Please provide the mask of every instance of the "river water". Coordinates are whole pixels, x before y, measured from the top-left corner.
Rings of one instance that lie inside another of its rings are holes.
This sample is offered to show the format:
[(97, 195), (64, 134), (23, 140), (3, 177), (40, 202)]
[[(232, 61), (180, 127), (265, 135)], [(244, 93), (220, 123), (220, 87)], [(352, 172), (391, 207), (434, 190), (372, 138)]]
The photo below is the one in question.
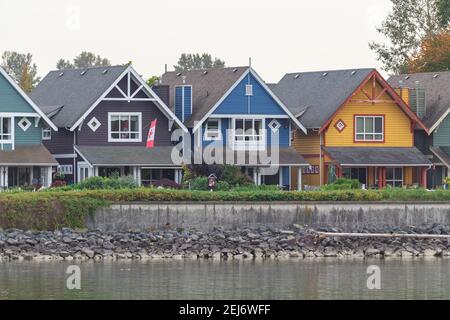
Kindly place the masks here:
[[(212, 261), (164, 260), (151, 260), (147, 262), (104, 262), (100, 263), (88, 262), (77, 264), (81, 271), (81, 290), (70, 290), (66, 288), (67, 268), (70, 264), (66, 262), (22, 262), (0, 263), (0, 300), (5, 299), (252, 299), (309, 299), (450, 299), (450, 259), (432, 259), (353, 260), (314, 260), (256, 261), (234, 261), (216, 262)], [(371, 290), (367, 289), (367, 268), (371, 265), (378, 265), (381, 271), (381, 290)]]

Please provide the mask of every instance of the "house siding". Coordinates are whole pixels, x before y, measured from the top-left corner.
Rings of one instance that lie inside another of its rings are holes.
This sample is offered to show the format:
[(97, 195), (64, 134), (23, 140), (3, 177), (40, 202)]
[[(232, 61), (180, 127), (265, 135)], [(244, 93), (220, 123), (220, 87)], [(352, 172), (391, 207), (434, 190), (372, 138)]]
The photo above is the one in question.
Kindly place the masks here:
[[(238, 115), (239, 114), (246, 115), (250, 114), (261, 115), (286, 115), (286, 113), (255, 78), (250, 74), (242, 80), (224, 100), (213, 113), (214, 115), (234, 114)], [(247, 83), (253, 85), (253, 96), (246, 96), (246, 87)]]
[(41, 144), (42, 138), (42, 131), (40, 123), (36, 128), (34, 122), (34, 118), (26, 118), (31, 122), (31, 126), (25, 131), (18, 125), (19, 121), (23, 119), (23, 117), (16, 117), (15, 120), (15, 145), (36, 145)]
[(450, 116), (447, 116), (441, 123), (438, 127), (434, 132), (433, 136), (433, 140), (434, 146), (438, 147), (443, 146), (450, 146)]
[(35, 111), (28, 103), (15, 89), (7, 80), (1, 73), (0, 76), (0, 112), (23, 113), (35, 113)]
[[(77, 145), (99, 145), (122, 146), (126, 145), (131, 146), (144, 146), (146, 143), (146, 138), (148, 133), (151, 120), (158, 119), (158, 121), (155, 138), (155, 146), (163, 146), (172, 145), (171, 140), (171, 131), (169, 131), (168, 119), (166, 117), (153, 102), (143, 101), (133, 101), (129, 102), (123, 101), (102, 101), (85, 120), (81, 130), (77, 134)], [(142, 130), (141, 134), (142, 142), (108, 142), (108, 112), (142, 112)], [(87, 124), (94, 117), (102, 124), (94, 133)]]
[[(64, 128), (59, 128), (58, 131), (52, 131), (52, 135), (51, 140), (43, 140), (43, 143), (49, 151), (53, 154), (70, 154), (74, 153), (73, 147), (74, 141), (74, 133)], [(59, 159), (57, 159), (59, 163)]]

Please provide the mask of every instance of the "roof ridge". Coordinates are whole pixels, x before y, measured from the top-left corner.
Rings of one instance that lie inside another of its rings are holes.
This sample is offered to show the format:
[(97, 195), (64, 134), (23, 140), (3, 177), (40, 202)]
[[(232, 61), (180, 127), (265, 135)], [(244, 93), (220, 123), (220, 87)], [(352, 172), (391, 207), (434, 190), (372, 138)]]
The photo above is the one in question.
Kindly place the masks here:
[(376, 70), (376, 68), (355, 68), (351, 69), (351, 68), (349, 69), (343, 69), (325, 70), (310, 71), (298, 72), (289, 72), (284, 75), (304, 74), (325, 73), (326, 72), (330, 73), (337, 72), (342, 72), (361, 71)]
[(122, 68), (126, 68), (129, 66), (127, 65), (116, 65), (112, 66), (97, 66), (85, 68), (74, 68), (58, 69), (49, 71), (49, 73), (57, 72), (61, 72), (74, 71), (72, 72), (78, 71), (78, 72), (80, 71), (96, 69), (101, 69)]
[(249, 68), (249, 66), (234, 66), (236, 67), (232, 67), (214, 68), (208, 68), (196, 69), (181, 71), (177, 71), (175, 70), (166, 72), (165, 74), (176, 73), (183, 73), (196, 72), (213, 71), (231, 70), (234, 69), (242, 69)]

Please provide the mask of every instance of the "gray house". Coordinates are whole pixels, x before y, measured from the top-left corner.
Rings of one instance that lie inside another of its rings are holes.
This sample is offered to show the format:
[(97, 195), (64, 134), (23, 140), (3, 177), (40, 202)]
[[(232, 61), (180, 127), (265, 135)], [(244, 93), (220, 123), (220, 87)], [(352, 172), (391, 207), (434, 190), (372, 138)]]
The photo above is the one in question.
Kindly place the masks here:
[[(115, 173), (122, 175), (132, 175), (139, 184), (150, 184), (162, 179), (169, 179), (176, 182), (181, 182), (181, 165), (170, 160), (174, 144), (171, 140), (172, 131), (177, 128), (187, 131), (183, 124), (131, 66), (114, 66), (72, 70), (59, 70), (50, 72), (32, 93), (31, 98), (46, 114), (59, 129), (46, 136), (44, 143), (60, 166), (60, 170), (65, 173), (67, 182), (76, 183), (92, 176), (110, 176)], [(157, 123), (153, 148), (147, 149), (146, 144), (151, 122), (156, 119)]]
[(450, 176), (450, 86), (450, 72), (437, 72), (433, 73), (427, 73), (409, 74), (393, 76), (388, 80), (393, 87), (398, 89), (403, 97), (409, 104), (414, 112), (420, 117), (429, 130), (429, 135), (421, 130), (415, 130), (415, 143), (416, 147), (429, 157), (434, 165), (433, 169), (428, 172), (428, 188), (434, 188), (442, 185), (443, 179)]

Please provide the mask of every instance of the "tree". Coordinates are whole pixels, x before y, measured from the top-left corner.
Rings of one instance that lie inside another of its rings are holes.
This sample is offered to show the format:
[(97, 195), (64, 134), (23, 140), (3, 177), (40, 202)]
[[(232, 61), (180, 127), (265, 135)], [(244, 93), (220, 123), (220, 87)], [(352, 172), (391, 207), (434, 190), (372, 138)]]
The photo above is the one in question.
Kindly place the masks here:
[(33, 90), (33, 86), (32, 84), (30, 75), (29, 70), (29, 66), (26, 64), (23, 65), (23, 70), (21, 76), (20, 75), (19, 85), (25, 92), (29, 93)]
[(450, 28), (448, 28), (439, 34), (431, 36), (423, 41), (421, 45), (421, 49), (418, 55), (409, 60), (409, 73), (428, 72), (450, 71)]
[(160, 78), (157, 76), (153, 76), (151, 77), (147, 80), (147, 84), (151, 87), (156, 84), (159, 80)]
[(216, 58), (213, 59), (211, 55), (207, 53), (199, 54), (189, 54), (183, 53), (178, 60), (178, 64), (174, 66), (175, 70), (178, 72), (192, 70), (204, 69), (217, 68), (221, 68), (225, 67), (225, 63), (223, 60)]
[(111, 62), (107, 58), (103, 58), (99, 55), (95, 55), (94, 53), (84, 51), (74, 58), (72, 64), (69, 60), (59, 59), (56, 66), (59, 70), (64, 69), (81, 69), (93, 67), (111, 66)]
[(24, 91), (29, 92), (36, 86), (40, 79), (37, 75), (37, 68), (36, 64), (32, 62), (32, 56), (30, 53), (24, 54), (13, 51), (5, 51), (2, 55), (2, 61), (1, 65), (4, 70), (19, 84)]
[(443, 1), (448, 2), (448, 0), (391, 0), (393, 7), (392, 11), (382, 23), (381, 27), (377, 28), (377, 31), (385, 36), (389, 40), (389, 44), (372, 42), (369, 45), (372, 50), (376, 52), (378, 58), (383, 63), (385, 71), (390, 71), (396, 73), (401, 73), (406, 71), (408, 62), (412, 56), (416, 56), (419, 52), (421, 44), (425, 39), (439, 33), (442, 29), (442, 15), (439, 10), (438, 6), (438, 2)]
[(437, 0), (438, 14), (441, 27), (446, 28), (449, 26), (450, 20), (450, 0)]

